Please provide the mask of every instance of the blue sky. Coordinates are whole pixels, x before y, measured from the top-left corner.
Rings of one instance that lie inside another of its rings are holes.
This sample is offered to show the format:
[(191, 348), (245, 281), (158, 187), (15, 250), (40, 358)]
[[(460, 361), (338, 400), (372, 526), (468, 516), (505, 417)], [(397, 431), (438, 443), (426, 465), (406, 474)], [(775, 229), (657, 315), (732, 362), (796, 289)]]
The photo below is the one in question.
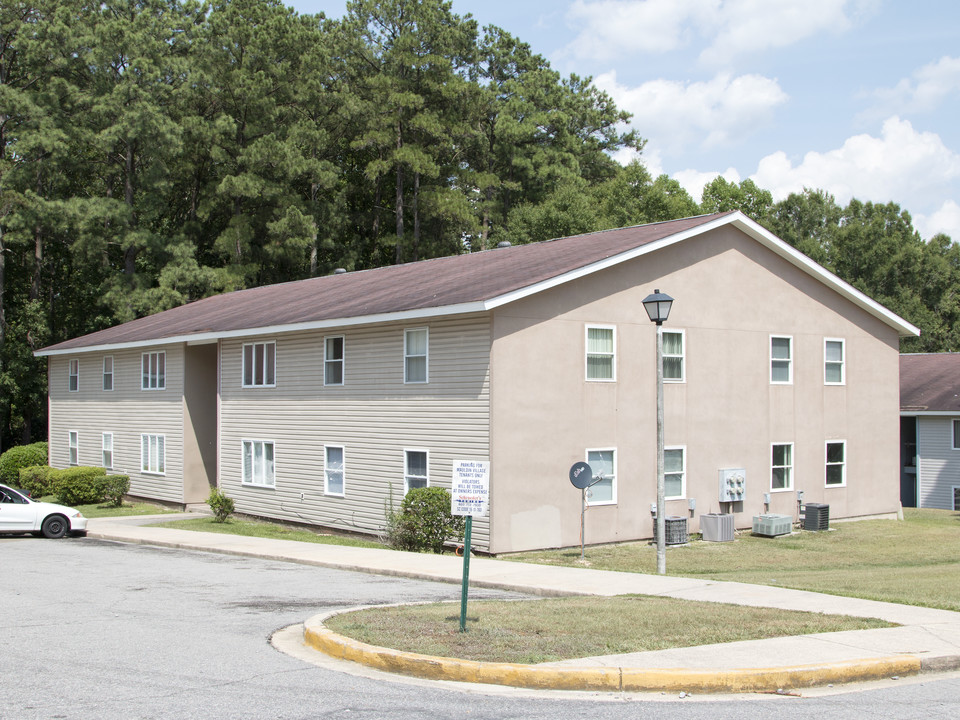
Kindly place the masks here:
[[(641, 158), (654, 175), (665, 173), (677, 179), (699, 201), (703, 185), (718, 174), (737, 182), (749, 177), (780, 199), (805, 187), (826, 189), (844, 206), (852, 196), (864, 201), (896, 202), (911, 213), (915, 226), (926, 240), (941, 231), (960, 242), (960, 2), (951, 0), (560, 0), (452, 0), (455, 14), (471, 14), (481, 25), (496, 24), (528, 44), (562, 74), (588, 75), (633, 116), (632, 124), (648, 142)], [(285, 0), (299, 12), (341, 17), (345, 10), (345, 0)]]

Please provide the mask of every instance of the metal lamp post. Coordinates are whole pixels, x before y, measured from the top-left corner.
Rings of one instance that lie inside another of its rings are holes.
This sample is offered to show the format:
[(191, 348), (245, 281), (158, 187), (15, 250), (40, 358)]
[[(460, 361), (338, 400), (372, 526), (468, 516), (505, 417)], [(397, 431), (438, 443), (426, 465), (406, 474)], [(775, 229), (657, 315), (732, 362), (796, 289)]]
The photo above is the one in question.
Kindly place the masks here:
[(666, 573), (665, 550), (665, 486), (664, 475), (663, 388), (663, 357), (662, 324), (668, 318), (674, 299), (656, 289), (654, 293), (646, 297), (642, 302), (650, 320), (657, 324), (657, 493), (656, 531), (657, 535), (657, 572), (662, 575)]

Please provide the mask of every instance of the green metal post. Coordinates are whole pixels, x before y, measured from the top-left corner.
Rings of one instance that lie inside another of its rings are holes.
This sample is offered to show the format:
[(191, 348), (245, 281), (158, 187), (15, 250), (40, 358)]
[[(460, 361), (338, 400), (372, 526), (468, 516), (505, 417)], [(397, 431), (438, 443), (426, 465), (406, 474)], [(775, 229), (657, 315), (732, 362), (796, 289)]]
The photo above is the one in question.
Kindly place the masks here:
[(467, 514), (465, 524), (463, 570), (460, 622), (460, 632), (466, 632), (466, 617), (469, 579), (469, 566), (471, 551), (472, 516)]

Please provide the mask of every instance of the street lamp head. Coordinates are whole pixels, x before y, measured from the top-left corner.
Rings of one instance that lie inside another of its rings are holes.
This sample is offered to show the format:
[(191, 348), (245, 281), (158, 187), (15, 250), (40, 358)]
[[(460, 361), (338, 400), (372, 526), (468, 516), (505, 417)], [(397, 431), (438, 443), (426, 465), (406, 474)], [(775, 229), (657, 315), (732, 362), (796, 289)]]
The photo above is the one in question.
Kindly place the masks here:
[(660, 326), (668, 318), (673, 302), (673, 298), (655, 289), (654, 293), (646, 297), (642, 302), (650, 320)]

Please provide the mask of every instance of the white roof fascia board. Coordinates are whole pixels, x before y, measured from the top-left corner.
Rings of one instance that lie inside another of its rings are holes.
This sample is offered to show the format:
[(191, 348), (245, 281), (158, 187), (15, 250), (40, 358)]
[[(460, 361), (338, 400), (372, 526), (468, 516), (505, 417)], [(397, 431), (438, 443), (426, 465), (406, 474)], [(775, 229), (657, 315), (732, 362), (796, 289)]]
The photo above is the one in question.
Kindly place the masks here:
[(725, 219), (788, 261), (812, 275), (872, 315), (898, 330), (901, 336), (920, 336), (920, 329), (886, 308), (838, 277), (749, 218), (738, 211)]
[(137, 341), (110, 343), (57, 350), (42, 350), (34, 352), (35, 357), (66, 355), (139, 348), (180, 343), (195, 344), (211, 343), (223, 339), (281, 334), (300, 331), (413, 320), (452, 315), (459, 315), (487, 311), (482, 302), (473, 302), (460, 304), (419, 309), (394, 313), (385, 313), (298, 323), (232, 330), (185, 334)]
[(921, 416), (955, 417), (960, 418), (960, 410), (952, 411), (939, 411), (917, 410), (901, 410), (900, 413), (901, 417)]

